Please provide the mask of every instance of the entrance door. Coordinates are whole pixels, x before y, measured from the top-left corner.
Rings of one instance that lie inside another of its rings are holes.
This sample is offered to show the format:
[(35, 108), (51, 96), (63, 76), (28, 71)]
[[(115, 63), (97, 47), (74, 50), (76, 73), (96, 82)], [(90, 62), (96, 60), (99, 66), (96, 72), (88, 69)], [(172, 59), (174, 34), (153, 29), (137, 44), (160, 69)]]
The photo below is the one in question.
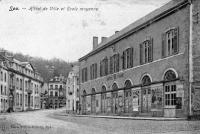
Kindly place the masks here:
[(112, 97), (113, 101), (112, 102), (113, 106), (112, 104), (112, 111), (115, 115), (117, 113), (118, 107), (118, 93), (117, 92), (113, 92)]
[(96, 113), (96, 105), (95, 101), (96, 103), (95, 95), (92, 95), (91, 98), (91, 111), (92, 113)]
[(143, 113), (147, 113), (151, 111), (151, 89), (149, 88), (146, 88), (142, 89), (142, 111)]

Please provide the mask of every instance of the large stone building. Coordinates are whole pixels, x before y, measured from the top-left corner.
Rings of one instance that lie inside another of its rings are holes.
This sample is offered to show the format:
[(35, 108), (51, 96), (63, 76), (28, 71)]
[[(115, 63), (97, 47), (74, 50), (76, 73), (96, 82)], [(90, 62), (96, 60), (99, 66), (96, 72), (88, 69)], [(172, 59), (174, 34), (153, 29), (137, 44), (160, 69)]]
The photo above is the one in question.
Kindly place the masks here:
[(64, 77), (65, 76), (59, 75), (61, 76), (56, 76), (49, 81), (48, 84), (48, 102), (49, 108), (58, 108), (66, 106), (66, 81)]
[(28, 62), (22, 62), (16, 59), (12, 56), (8, 56), (6, 52), (0, 52), (0, 80), (1, 92), (0, 97), (1, 101), (0, 103), (1, 107), (0, 111), (3, 112), (7, 111), (9, 107), (10, 112), (11, 111), (24, 111), (29, 110), (40, 109), (40, 92), (43, 82), (43, 80), (32, 65)]
[(105, 114), (118, 115), (141, 116), (153, 116), (176, 117), (185, 117), (200, 113), (200, 43), (200, 35), (199, 37), (200, 29), (199, 15), (200, 7), (200, 0), (173, 0), (168, 3), (135, 22), (108, 38), (103, 37), (102, 42), (98, 44), (98, 37), (93, 37), (93, 49), (91, 52), (79, 59), (80, 65), (80, 74), (81, 84), (80, 82), (82, 113), (85, 114)]
[(74, 66), (72, 69), (72, 71), (70, 71), (67, 79), (66, 90), (66, 111), (69, 113), (78, 113), (79, 111), (79, 66)]

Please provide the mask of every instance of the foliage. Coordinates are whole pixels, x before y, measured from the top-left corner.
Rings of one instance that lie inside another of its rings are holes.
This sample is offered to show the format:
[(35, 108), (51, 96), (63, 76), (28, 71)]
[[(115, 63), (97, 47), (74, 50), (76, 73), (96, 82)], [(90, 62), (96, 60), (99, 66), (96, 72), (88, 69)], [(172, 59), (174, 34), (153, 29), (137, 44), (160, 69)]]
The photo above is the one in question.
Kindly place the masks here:
[[(10, 55), (13, 55), (16, 59), (21, 61), (24, 62), (29, 62), (34, 66), (38, 73), (43, 77), (44, 81), (44, 82), (48, 82), (48, 80), (54, 76), (59, 76), (61, 74), (66, 77), (68, 76), (69, 70), (70, 72), (74, 64), (79, 64), (76, 62), (67, 62), (61, 59), (55, 58), (49, 60), (39, 57), (33, 57), (28, 55), (24, 55), (21, 53), (16, 53), (8, 52), (8, 51), (6, 52)], [(3, 50), (2, 48), (1, 50)]]

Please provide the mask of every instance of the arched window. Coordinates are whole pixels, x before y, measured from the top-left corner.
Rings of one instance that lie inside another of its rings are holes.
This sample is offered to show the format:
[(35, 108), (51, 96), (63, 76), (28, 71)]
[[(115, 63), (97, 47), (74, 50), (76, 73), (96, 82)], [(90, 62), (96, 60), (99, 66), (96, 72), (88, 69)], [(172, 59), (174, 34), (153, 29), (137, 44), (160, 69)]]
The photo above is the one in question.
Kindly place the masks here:
[(165, 73), (164, 80), (167, 81), (172, 81), (176, 79), (176, 75), (174, 71), (170, 70), (169, 70)]
[(84, 89), (83, 94), (84, 97), (86, 95), (86, 91)]
[[(165, 106), (176, 106), (177, 109), (181, 109), (182, 107), (182, 98), (180, 97), (177, 98), (177, 87), (176, 82), (173, 82), (177, 77), (176, 73), (172, 70), (169, 70), (165, 73), (164, 77), (164, 81), (166, 81), (164, 85), (165, 99)], [(179, 100), (177, 104), (177, 99)]]
[(112, 113), (115, 113), (113, 114), (117, 113), (118, 109), (118, 91), (116, 91), (118, 88), (117, 84), (115, 82), (112, 86), (113, 91), (112, 94)]
[(107, 107), (106, 102), (106, 92), (105, 94), (106, 90), (106, 87), (104, 86), (102, 86), (102, 90), (101, 99), (101, 107), (102, 113), (105, 113), (106, 111), (106, 105)]
[(125, 83), (125, 88), (130, 88), (132, 85), (130, 80), (126, 80)]
[(142, 105), (141, 109), (143, 113), (147, 113), (151, 111), (151, 87), (149, 85), (151, 84), (151, 80), (149, 76), (147, 75), (145, 75), (142, 79), (142, 87), (141, 92), (142, 90), (141, 94), (142, 98)]
[(96, 89), (92, 88), (92, 94), (95, 94), (95, 90)]
[(142, 79), (142, 86), (147, 86), (151, 84), (151, 80), (149, 76), (147, 75), (145, 75)]
[(112, 86), (113, 91), (114, 90), (117, 90), (118, 88), (117, 84), (115, 82)]
[(92, 88), (91, 102), (91, 112), (94, 113), (96, 112), (96, 102), (95, 104), (96, 100), (95, 93), (96, 93), (94, 88)]
[(131, 100), (131, 94), (132, 96), (131, 91), (131, 87), (132, 85), (130, 80), (126, 80), (125, 83), (124, 99), (124, 112), (127, 113), (131, 112), (131, 103), (132, 105)]

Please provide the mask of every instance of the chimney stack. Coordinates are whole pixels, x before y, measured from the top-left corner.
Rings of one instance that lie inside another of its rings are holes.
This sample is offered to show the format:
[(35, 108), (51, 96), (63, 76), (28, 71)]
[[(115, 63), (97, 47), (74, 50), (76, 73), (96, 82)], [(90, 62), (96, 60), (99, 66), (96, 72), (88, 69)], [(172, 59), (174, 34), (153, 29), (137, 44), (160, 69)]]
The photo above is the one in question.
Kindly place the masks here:
[(98, 37), (94, 36), (93, 39), (93, 51), (96, 47), (97, 49), (98, 43)]
[(101, 37), (101, 42), (105, 42), (107, 38), (108, 37)]

